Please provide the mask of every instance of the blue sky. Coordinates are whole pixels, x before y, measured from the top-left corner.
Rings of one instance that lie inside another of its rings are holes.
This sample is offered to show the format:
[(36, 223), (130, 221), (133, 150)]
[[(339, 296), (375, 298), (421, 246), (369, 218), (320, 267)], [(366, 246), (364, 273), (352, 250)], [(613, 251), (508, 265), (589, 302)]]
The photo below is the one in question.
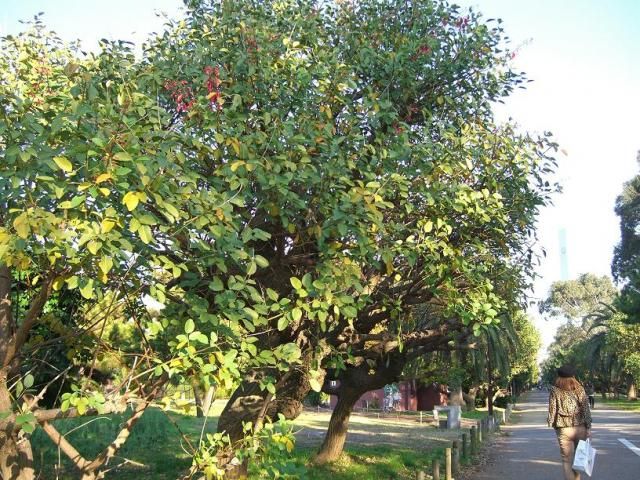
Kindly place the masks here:
[[(559, 246), (560, 230), (566, 230), (569, 278), (585, 272), (609, 274), (612, 251), (619, 238), (618, 220), (613, 211), (614, 203), (623, 183), (637, 173), (636, 153), (640, 148), (640, 3), (635, 0), (464, 0), (456, 3), (481, 11), (487, 18), (500, 17), (514, 47), (521, 46), (513, 63), (533, 80), (526, 90), (517, 92), (497, 112), (501, 118), (513, 117), (523, 128), (533, 132), (552, 131), (566, 154), (559, 154), (560, 167), (557, 176), (564, 189), (553, 206), (542, 211), (539, 228), (540, 243), (548, 252), (539, 270), (541, 277), (536, 283), (535, 296), (543, 297), (552, 282), (561, 278)], [(175, 17), (183, 6), (181, 0), (0, 0), (0, 34), (17, 32), (20, 28), (19, 19), (28, 19), (41, 10), (45, 12), (44, 21), (62, 37), (69, 40), (79, 38), (87, 48), (94, 48), (100, 38), (123, 39), (140, 43), (148, 32), (161, 30), (163, 21), (155, 12), (163, 11)], [(551, 341), (558, 323), (536, 319), (546, 345)]]

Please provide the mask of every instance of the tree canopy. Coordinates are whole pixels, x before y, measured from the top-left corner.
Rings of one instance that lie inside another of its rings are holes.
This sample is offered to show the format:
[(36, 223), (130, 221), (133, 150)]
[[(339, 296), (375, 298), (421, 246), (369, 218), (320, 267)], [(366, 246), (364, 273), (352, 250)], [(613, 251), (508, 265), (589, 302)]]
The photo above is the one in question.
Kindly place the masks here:
[[(120, 349), (120, 385), (104, 397), (100, 386), (80, 379), (63, 410), (69, 415), (136, 398), (141, 410), (162, 397), (168, 382), (200, 382), (228, 387), (239, 384), (219, 421), (220, 435), (205, 438), (194, 453), (194, 467), (211, 475), (228, 475), (258, 451), (243, 441), (276, 415), (295, 417), (308, 390), (326, 388), (325, 376), (340, 380), (342, 399), (398, 375), (407, 361), (434, 350), (467, 347), (469, 338), (488, 332), (521, 306), (534, 268), (535, 217), (557, 187), (546, 179), (555, 166), (551, 136), (535, 137), (494, 120), (491, 107), (527, 80), (512, 69), (501, 25), (440, 1), (296, 2), (187, 2), (187, 15), (147, 42), (138, 58), (126, 42), (102, 42), (100, 52), (90, 55), (49, 35), (38, 20), (29, 32), (3, 39), (0, 67), (0, 192), (0, 360), (0, 411), (11, 412), (3, 424), (7, 445), (2, 457), (5, 471), (17, 468), (18, 430), (48, 419), (36, 402), (21, 402), (15, 379), (25, 383), (34, 353), (46, 354), (51, 344), (74, 338), (66, 352), (71, 365), (93, 369), (108, 353)], [(67, 294), (83, 316), (59, 315), (64, 327), (55, 329), (47, 313)], [(97, 475), (108, 453), (76, 464), (85, 475)], [(126, 339), (111, 333), (117, 316), (129, 318)], [(154, 316), (149, 314), (150, 297), (163, 306)], [(47, 423), (47, 434), (57, 439), (54, 427)], [(30, 387), (37, 396), (46, 383)], [(290, 436), (281, 435), (282, 444), (289, 448)]]

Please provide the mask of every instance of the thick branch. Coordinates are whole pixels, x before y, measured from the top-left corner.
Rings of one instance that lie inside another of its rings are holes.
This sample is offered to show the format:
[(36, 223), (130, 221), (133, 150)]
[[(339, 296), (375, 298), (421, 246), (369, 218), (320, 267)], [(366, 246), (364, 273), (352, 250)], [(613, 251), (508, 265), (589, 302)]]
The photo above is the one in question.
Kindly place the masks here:
[(59, 433), (49, 422), (46, 421), (42, 423), (42, 427), (45, 432), (60, 449), (64, 453), (68, 456), (71, 461), (75, 464), (78, 469), (84, 471), (89, 462), (66, 440), (64, 436)]
[(12, 325), (13, 321), (11, 305), (11, 285), (12, 281), (10, 269), (5, 265), (0, 265), (0, 359), (5, 358), (8, 345), (8, 341), (12, 335)]
[(16, 332), (12, 340), (9, 344), (5, 353), (3, 363), (4, 367), (8, 366), (13, 360), (17, 353), (27, 340), (30, 331), (40, 315), (45, 304), (51, 294), (52, 288), (56, 275), (55, 273), (51, 273), (44, 281), (40, 290), (32, 302), (31, 306), (27, 312), (23, 321)]
[(92, 471), (98, 468), (102, 465), (109, 459), (113, 457), (124, 444), (127, 440), (133, 427), (141, 417), (151, 402), (148, 399), (139, 403), (131, 417), (127, 421), (122, 429), (115, 438), (104, 451), (99, 454), (92, 462), (85, 466), (84, 470)]

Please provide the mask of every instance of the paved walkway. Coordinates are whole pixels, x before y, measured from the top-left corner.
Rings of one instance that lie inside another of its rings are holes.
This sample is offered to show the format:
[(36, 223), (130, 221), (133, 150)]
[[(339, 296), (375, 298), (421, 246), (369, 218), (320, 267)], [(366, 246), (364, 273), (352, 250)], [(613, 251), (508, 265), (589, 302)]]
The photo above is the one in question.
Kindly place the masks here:
[[(517, 406), (511, 424), (503, 427), (504, 435), (497, 440), (489, 454), (487, 462), (479, 471), (473, 472), (466, 478), (476, 480), (562, 480), (562, 470), (559, 451), (554, 431), (546, 425), (548, 392), (532, 392), (525, 395)], [(594, 473), (592, 479), (603, 480), (640, 480), (640, 450), (633, 450), (634, 446), (640, 448), (640, 415), (636, 413), (599, 409), (596, 400), (596, 407), (593, 413), (593, 444), (598, 451)], [(582, 475), (583, 480), (589, 477)]]

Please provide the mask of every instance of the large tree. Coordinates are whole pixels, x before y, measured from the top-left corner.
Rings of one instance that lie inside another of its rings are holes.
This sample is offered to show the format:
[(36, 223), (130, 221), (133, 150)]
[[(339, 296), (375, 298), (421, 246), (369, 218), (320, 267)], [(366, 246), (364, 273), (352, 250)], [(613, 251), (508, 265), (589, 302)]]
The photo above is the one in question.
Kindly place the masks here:
[[(11, 339), (1, 344), (6, 360), (3, 378), (26, 376), (24, 347), (55, 288), (78, 290), (87, 303), (113, 297), (138, 307), (130, 312), (141, 327), (135, 348), (147, 375), (135, 374), (148, 396), (157, 391), (147, 387), (173, 376), (228, 384), (236, 374), (244, 378), (219, 420), (220, 432), (203, 451), (224, 450), (220, 457), (197, 455), (195, 467), (214, 474), (242, 476), (248, 454), (243, 438), (279, 413), (295, 418), (310, 387), (321, 389), (326, 371), (339, 382), (342, 411), (335, 452), (340, 450), (356, 394), (397, 376), (405, 362), (428, 351), (461, 347), (521, 301), (532, 266), (535, 216), (554, 188), (544, 177), (555, 167), (549, 137), (535, 138), (494, 122), (491, 107), (526, 80), (511, 70), (500, 27), (439, 1), (298, 2), (188, 2), (188, 14), (146, 45), (138, 60), (124, 43), (104, 44), (100, 54), (88, 57), (35, 34), (4, 40), (0, 142), (6, 155), (0, 180), (5, 204), (0, 235), (0, 260), (4, 273), (2, 327)], [(23, 318), (11, 315), (17, 282), (29, 273), (29, 307)], [(165, 305), (158, 319), (145, 316), (142, 294), (148, 294)], [(1, 411), (22, 409), (0, 378)], [(2, 423), (15, 448), (21, 444), (14, 414)], [(85, 338), (86, 326), (72, 325), (77, 338)]]
[[(159, 69), (175, 71), (165, 90), (181, 102), (177, 108), (189, 111), (176, 126), (212, 148), (211, 155), (196, 159), (213, 185), (220, 175), (235, 179), (243, 208), (234, 209), (236, 222), (270, 233), (268, 238), (249, 238), (249, 242), (270, 265), (253, 276), (259, 287), (285, 299), (294, 307), (258, 329), (260, 346), (269, 348), (294, 339), (303, 350), (303, 365), (287, 372), (252, 368), (224, 411), (218, 426), (237, 440), (242, 436), (242, 421), (259, 424), (263, 416), (282, 412), (295, 417), (310, 386), (320, 387), (325, 368), (334, 376), (361, 380), (340, 382), (340, 389), (373, 388), (375, 382), (361, 381), (382, 374), (375, 366), (386, 366), (392, 379), (403, 358), (454, 342), (494, 321), (527, 284), (526, 276), (532, 257), (529, 248), (535, 215), (554, 187), (543, 178), (553, 167), (547, 137), (537, 139), (492, 122), (491, 105), (525, 80), (509, 69), (508, 55), (502, 51), (500, 26), (485, 23), (474, 13), (463, 16), (454, 8), (439, 2), (361, 2), (357, 4), (301, 1), (270, 4), (259, 2), (192, 2), (188, 18), (147, 48), (148, 60)], [(213, 104), (208, 111), (190, 110), (191, 100), (205, 94)], [(266, 379), (274, 379), (277, 397), (261, 387)], [(210, 273), (225, 282), (227, 274), (212, 264)], [(419, 305), (430, 305), (431, 316), (414, 314)], [(341, 393), (354, 403), (355, 391)]]

